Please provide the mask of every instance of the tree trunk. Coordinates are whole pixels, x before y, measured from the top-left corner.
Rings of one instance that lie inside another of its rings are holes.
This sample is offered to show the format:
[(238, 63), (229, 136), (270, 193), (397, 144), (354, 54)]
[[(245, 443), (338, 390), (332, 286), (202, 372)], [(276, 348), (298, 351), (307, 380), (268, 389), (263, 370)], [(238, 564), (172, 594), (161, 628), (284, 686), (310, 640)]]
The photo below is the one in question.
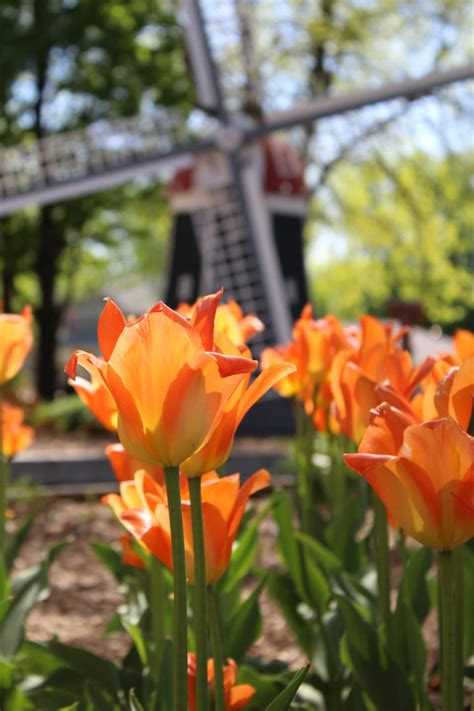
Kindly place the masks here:
[(57, 234), (52, 216), (53, 207), (48, 205), (41, 208), (38, 223), (38, 247), (36, 269), (41, 295), (41, 304), (37, 311), (37, 319), (39, 330), (37, 357), (37, 387), (39, 396), (49, 401), (53, 399), (57, 385), (56, 378), (56, 365), (55, 358), (57, 342), (57, 334), (62, 310), (60, 306), (55, 303), (55, 287), (58, 258), (62, 248), (62, 238)]
[[(54, 205), (47, 205), (39, 208), (36, 262), (36, 270), (41, 298), (36, 314), (39, 331), (36, 370), (36, 382), (38, 394), (47, 401), (53, 399), (57, 384), (56, 363), (55, 359), (57, 340), (57, 333), (62, 310), (55, 300), (55, 287), (59, 258), (65, 246), (65, 239), (62, 230), (54, 221)], [(39, 141), (45, 134), (43, 122), (43, 102), (48, 72), (49, 50), (47, 45), (39, 48), (36, 67), (36, 81), (37, 97), (34, 107), (35, 118), (34, 129), (36, 137)], [(48, 27), (48, 5), (42, 0), (35, 0), (33, 6), (36, 28)]]

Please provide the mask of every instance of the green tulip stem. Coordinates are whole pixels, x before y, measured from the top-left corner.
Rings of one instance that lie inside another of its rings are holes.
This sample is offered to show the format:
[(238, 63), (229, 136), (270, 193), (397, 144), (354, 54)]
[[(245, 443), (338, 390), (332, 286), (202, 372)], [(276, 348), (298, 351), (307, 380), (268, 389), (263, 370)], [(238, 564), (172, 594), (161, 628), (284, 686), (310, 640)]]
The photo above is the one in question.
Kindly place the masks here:
[(313, 441), (314, 431), (311, 418), (306, 414), (303, 404), (295, 400), (296, 432), (297, 476), (297, 486), (301, 520), (301, 527), (304, 533), (312, 535), (314, 527), (312, 471)]
[(201, 491), (201, 477), (193, 477), (188, 479), (190, 495), (193, 542), (194, 560), (194, 618), (196, 642), (196, 697), (197, 711), (208, 711), (209, 707), (207, 672), (208, 651), (207, 644), (207, 623), (208, 619), (205, 552)]
[(165, 618), (166, 590), (163, 567), (159, 559), (152, 555), (150, 558), (150, 598), (149, 603), (151, 618), (151, 624), (152, 640), (154, 647), (154, 656), (152, 670), (152, 676), (159, 681), (160, 676), (163, 647), (165, 636)]
[(220, 627), (219, 613), (216, 595), (214, 588), (209, 585), (208, 590), (209, 626), (211, 648), (214, 664), (214, 691), (215, 711), (225, 711), (225, 702), (223, 672), (224, 661), (223, 654)]
[(173, 711), (187, 711), (187, 596), (184, 539), (179, 478), (179, 467), (166, 467), (164, 471), (170, 519), (174, 586), (173, 637)]
[(462, 620), (459, 608), (459, 592), (456, 584), (457, 580), (455, 556), (453, 550), (446, 550), (438, 552), (438, 569), (439, 591), (440, 617), (442, 627), (440, 631), (441, 657), (441, 675), (442, 705), (443, 711), (461, 711), (463, 706), (462, 699), (462, 664), (459, 658), (459, 636), (462, 630)]
[(374, 529), (376, 564), (378, 587), (378, 598), (380, 617), (384, 630), (387, 649), (391, 651), (392, 645), (392, 622), (390, 598), (391, 590), (390, 561), (387, 514), (384, 505), (377, 495), (374, 492), (373, 497), (374, 521)]

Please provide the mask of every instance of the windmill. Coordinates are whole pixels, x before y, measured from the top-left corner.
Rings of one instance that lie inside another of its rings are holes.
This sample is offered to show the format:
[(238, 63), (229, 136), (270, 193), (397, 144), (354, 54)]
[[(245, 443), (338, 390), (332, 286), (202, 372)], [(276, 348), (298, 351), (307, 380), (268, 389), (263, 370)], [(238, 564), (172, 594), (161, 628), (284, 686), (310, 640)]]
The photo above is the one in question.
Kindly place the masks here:
[(244, 103), (241, 107), (230, 106), (225, 96), (223, 74), (213, 46), (211, 25), (216, 5), (208, 0), (182, 0), (181, 11), (191, 71), (194, 79), (199, 107), (205, 114), (199, 138), (190, 141), (185, 118), (175, 111), (166, 110), (133, 118), (99, 122), (84, 129), (47, 137), (27, 146), (10, 147), (0, 151), (0, 215), (8, 214), (30, 203), (44, 204), (95, 192), (144, 176), (162, 176), (175, 172), (168, 191), (175, 216), (166, 298), (172, 305), (224, 286), (227, 297), (237, 298), (246, 311), (255, 311), (267, 326), (254, 345), (257, 353), (265, 344), (286, 341), (290, 337), (292, 321), (307, 298), (303, 264), (302, 230), (306, 198), (302, 167), (292, 150), (277, 138), (278, 131), (306, 125), (324, 118), (395, 99), (414, 100), (450, 83), (474, 78), (473, 66), (461, 67), (418, 78), (325, 98), (272, 115), (259, 115), (255, 110), (258, 79), (254, 65), (244, 0), (224, 3), (238, 41), (247, 80)]

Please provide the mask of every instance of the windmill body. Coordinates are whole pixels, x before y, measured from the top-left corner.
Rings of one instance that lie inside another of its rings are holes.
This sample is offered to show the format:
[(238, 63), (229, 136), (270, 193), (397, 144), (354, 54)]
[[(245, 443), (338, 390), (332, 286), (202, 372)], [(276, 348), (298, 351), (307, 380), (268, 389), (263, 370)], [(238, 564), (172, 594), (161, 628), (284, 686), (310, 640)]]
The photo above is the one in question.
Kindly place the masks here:
[[(166, 296), (167, 303), (174, 307), (182, 301), (194, 301), (199, 294), (211, 292), (223, 286), (226, 297), (236, 299), (246, 312), (255, 312), (268, 324), (271, 320), (260, 270), (235, 188), (228, 160), (220, 152), (210, 152), (196, 158), (191, 165), (176, 172), (169, 186), (168, 192), (174, 217)], [(308, 299), (303, 256), (303, 230), (307, 209), (308, 192), (304, 182), (304, 167), (296, 154), (288, 144), (279, 137), (271, 136), (247, 148), (244, 157), (256, 176), (262, 197), (260, 207), (271, 226), (271, 238), (275, 249), (291, 320), (295, 319)], [(258, 345), (273, 343), (278, 339), (272, 329), (267, 328), (265, 333), (260, 336)]]

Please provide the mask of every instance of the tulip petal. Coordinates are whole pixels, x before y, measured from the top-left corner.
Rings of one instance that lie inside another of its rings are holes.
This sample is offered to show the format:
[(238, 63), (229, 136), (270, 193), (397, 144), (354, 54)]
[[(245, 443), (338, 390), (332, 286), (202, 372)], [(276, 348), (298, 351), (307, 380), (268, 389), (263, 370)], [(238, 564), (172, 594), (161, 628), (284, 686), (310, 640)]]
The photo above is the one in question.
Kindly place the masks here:
[(474, 356), (465, 360), (454, 375), (449, 394), (449, 399), (448, 412), (460, 425), (467, 432), (472, 415), (474, 392)]
[(244, 394), (242, 398), (238, 409), (237, 426), (251, 407), (269, 390), (278, 382), (292, 373), (296, 372), (296, 367), (291, 363), (274, 363), (260, 373), (251, 384)]
[[(203, 501), (202, 506), (204, 533), (206, 576), (206, 580), (208, 584), (215, 582), (225, 570), (228, 564), (231, 551), (228, 544), (228, 537), (227, 524), (221, 511), (207, 501)], [(190, 505), (183, 504), (182, 508), (183, 514), (183, 524), (185, 539), (185, 548), (187, 576), (190, 583), (194, 584), (195, 580), (194, 571), (194, 557), (191, 514)]]
[(218, 367), (219, 373), (222, 377), (228, 377), (233, 375), (249, 373), (253, 372), (258, 367), (258, 361), (246, 357), (234, 355), (228, 355), (216, 352), (207, 352), (206, 355), (214, 359)]
[(197, 302), (192, 312), (191, 323), (201, 338), (203, 346), (203, 350), (208, 351), (212, 351), (214, 346), (214, 329), (216, 313), (218, 305), (224, 291), (222, 287), (220, 290), (215, 293), (200, 298)]
[(256, 693), (256, 689), (248, 684), (242, 684), (232, 687), (229, 694), (230, 711), (237, 711), (245, 707), (250, 701)]
[(98, 331), (97, 331), (99, 346), (105, 360), (109, 360), (111, 356), (118, 338), (125, 327), (127, 322), (121, 310), (111, 298), (106, 298), (105, 305), (99, 317), (98, 324)]
[(240, 489), (234, 507), (228, 529), (228, 536), (233, 541), (236, 535), (247, 503), (250, 496), (260, 490), (269, 486), (271, 477), (269, 472), (264, 469), (260, 469), (251, 476), (243, 485)]

